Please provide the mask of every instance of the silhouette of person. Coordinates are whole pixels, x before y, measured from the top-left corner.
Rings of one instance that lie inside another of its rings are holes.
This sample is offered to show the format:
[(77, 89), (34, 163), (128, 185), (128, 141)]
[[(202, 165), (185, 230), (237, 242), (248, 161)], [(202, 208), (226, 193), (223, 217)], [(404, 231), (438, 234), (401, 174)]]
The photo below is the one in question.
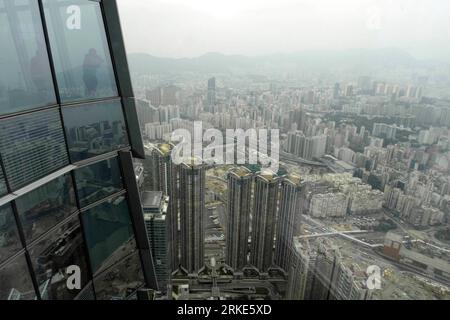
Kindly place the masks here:
[(83, 64), (83, 79), (85, 86), (85, 92), (86, 96), (92, 96), (96, 94), (97, 88), (98, 86), (97, 71), (100, 66), (103, 62), (103, 59), (99, 56), (94, 48), (91, 48), (85, 56)]
[(49, 90), (49, 84), (51, 80), (50, 75), (48, 58), (45, 46), (42, 42), (38, 42), (37, 49), (35, 55), (30, 61), (30, 71), (32, 80), (34, 84), (38, 91), (42, 93)]

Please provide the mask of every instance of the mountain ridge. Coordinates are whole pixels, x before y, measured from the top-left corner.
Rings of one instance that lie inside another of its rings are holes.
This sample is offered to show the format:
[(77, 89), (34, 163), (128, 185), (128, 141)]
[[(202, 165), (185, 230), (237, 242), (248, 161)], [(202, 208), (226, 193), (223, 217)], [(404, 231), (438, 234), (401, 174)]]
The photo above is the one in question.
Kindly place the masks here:
[(308, 69), (321, 71), (337, 68), (356, 68), (369, 70), (375, 68), (409, 67), (432, 66), (435, 61), (422, 61), (415, 58), (406, 51), (393, 48), (385, 48), (383, 49), (351, 49), (339, 51), (335, 50), (308, 50), (292, 53), (281, 53), (253, 56), (237, 55), (229, 55), (216, 52), (210, 52), (196, 57), (172, 58), (159, 57), (145, 53), (128, 53), (128, 59), (132, 72), (145, 73), (197, 72), (216, 73), (239, 71), (254, 72), (273, 69), (281, 71), (285, 70)]

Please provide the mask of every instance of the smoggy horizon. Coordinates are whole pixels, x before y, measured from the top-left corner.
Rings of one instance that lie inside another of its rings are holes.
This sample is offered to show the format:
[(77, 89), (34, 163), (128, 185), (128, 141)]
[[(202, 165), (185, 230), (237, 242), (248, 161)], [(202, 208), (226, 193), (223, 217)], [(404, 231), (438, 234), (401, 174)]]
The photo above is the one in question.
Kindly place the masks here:
[(361, 0), (346, 0), (337, 2), (328, 0), (310, 1), (279, 0), (216, 1), (196, 0), (185, 2), (178, 0), (152, 0), (148, 1), (130, 0), (118, 0), (119, 7), (127, 49), (131, 53), (147, 53), (158, 57), (179, 58), (191, 58), (214, 52), (230, 55), (259, 56), (279, 53), (288, 54), (305, 51), (334, 50), (398, 48), (421, 60), (436, 60), (449, 61), (450, 53), (450, 22), (445, 14), (450, 11), (450, 2), (438, 0), (428, 2), (420, 0), (381, 1)]

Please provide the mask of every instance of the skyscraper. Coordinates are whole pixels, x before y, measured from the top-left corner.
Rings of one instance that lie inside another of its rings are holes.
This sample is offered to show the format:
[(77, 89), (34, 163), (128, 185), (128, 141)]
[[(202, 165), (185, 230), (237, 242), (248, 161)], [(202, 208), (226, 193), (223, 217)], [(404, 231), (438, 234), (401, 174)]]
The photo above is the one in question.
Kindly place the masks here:
[(197, 272), (204, 264), (204, 223), (205, 201), (205, 166), (202, 164), (196, 164), (194, 160), (189, 163), (183, 163), (178, 166), (179, 174), (179, 198), (180, 218), (181, 240), (180, 238), (181, 266), (191, 273)]
[(146, 160), (146, 181), (150, 181), (146, 185), (147, 191), (162, 191), (164, 195), (169, 196), (169, 205), (166, 218), (169, 256), (169, 261), (170, 271), (173, 271), (177, 269), (179, 265), (179, 245), (178, 224), (179, 220), (178, 193), (178, 167), (174, 165), (171, 159), (171, 153), (174, 146), (171, 144), (159, 144), (149, 149), (146, 149), (147, 158)]
[(333, 98), (335, 99), (339, 98), (340, 89), (340, 85), (339, 83), (335, 83), (333, 90)]
[(147, 90), (146, 93), (146, 99), (150, 101), (151, 105), (152, 106), (157, 108), (161, 105), (162, 101), (162, 88), (160, 87), (158, 87), (151, 90)]
[[(1, 157), (0, 186), (0, 299), (128, 299), (142, 286), (157, 289), (151, 253), (145, 231), (141, 204), (133, 166), (132, 157), (144, 158), (144, 154), (117, 9), (115, 1), (18, 1), (0, 0), (0, 41), (2, 45), (0, 83), (0, 151)], [(66, 284), (69, 274), (67, 268), (74, 265), (80, 269), (81, 289), (70, 289)], [(80, 14), (73, 14), (69, 7), (78, 7)]]
[(166, 106), (173, 106), (177, 105), (177, 93), (178, 89), (176, 86), (172, 85), (171, 85), (163, 88), (162, 95), (161, 105)]
[(169, 279), (169, 271), (168, 258), (169, 248), (168, 243), (166, 218), (168, 206), (167, 201), (168, 197), (163, 195), (162, 191), (144, 191), (142, 197), (142, 203), (143, 207), (145, 224), (154, 262), (156, 276), (160, 290), (161, 290), (165, 293)]
[(289, 248), (291, 257), (289, 275), (286, 293), (286, 298), (290, 300), (305, 300), (309, 298), (314, 277), (315, 253), (310, 248), (307, 241), (301, 243), (298, 238), (294, 238), (292, 247)]
[(211, 77), (213, 78), (208, 79), (208, 83), (207, 100), (207, 106), (209, 111), (212, 111), (216, 103), (216, 81), (215, 77)]
[(255, 181), (252, 217), (251, 244), (250, 263), (261, 272), (266, 272), (273, 264), (273, 255), (274, 239), (279, 186), (279, 179), (274, 173), (261, 173), (256, 176)]
[(226, 231), (226, 263), (235, 270), (239, 270), (247, 265), (250, 216), (251, 205), (252, 187), (253, 176), (250, 171), (244, 167), (238, 167), (231, 170), (228, 174), (228, 219)]
[(281, 185), (280, 199), (276, 234), (275, 257), (275, 264), (287, 272), (289, 271), (290, 257), (292, 250), (294, 233), (298, 225), (298, 221), (300, 213), (300, 195), (301, 191), (300, 176), (290, 175), (282, 180)]
[(173, 149), (173, 145), (164, 143), (160, 144), (146, 148), (146, 164), (145, 166), (147, 170), (146, 175), (147, 176), (146, 189), (150, 191), (162, 191), (165, 195), (169, 195), (170, 181), (169, 177), (170, 172), (171, 160), (171, 150)]

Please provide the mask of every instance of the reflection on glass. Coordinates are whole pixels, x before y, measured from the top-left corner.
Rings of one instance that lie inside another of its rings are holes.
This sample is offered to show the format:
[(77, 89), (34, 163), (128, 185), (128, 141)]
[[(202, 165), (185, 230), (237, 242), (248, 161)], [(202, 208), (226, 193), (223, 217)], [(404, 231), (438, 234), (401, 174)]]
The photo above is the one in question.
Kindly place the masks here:
[(95, 276), (94, 281), (94, 285), (97, 299), (100, 300), (124, 299), (129, 296), (145, 283), (141, 267), (140, 259), (138, 253), (133, 254), (128, 256), (121, 261), (110, 268)]
[(0, 300), (32, 300), (36, 298), (30, 274), (27, 266), (26, 261), (24, 254), (22, 254), (9, 263), (5, 266), (0, 269)]
[(95, 300), (94, 288), (93, 287), (92, 282), (91, 282), (88, 284), (83, 288), (82, 289), (74, 299), (75, 300)]
[(120, 101), (110, 101), (106, 102), (92, 104), (81, 106), (63, 108), (63, 113), (70, 154), (72, 162), (75, 162), (99, 155), (124, 147), (128, 145), (128, 138), (124, 119)]
[(135, 239), (129, 214), (127, 202), (125, 196), (121, 196), (110, 200), (84, 212), (82, 218), (88, 246), (93, 272), (104, 269), (120, 260), (132, 251), (136, 249)]
[(0, 121), (0, 151), (5, 169), (7, 178), (12, 189), (15, 190), (48, 174), (55, 171), (68, 163), (65, 141), (58, 110), (53, 109), (45, 111), (42, 111), (5, 119)]
[(80, 267), (81, 275), (81, 289), (88, 281), (87, 265), (85, 253), (85, 246), (78, 217), (75, 217), (56, 230), (52, 232), (29, 249), (31, 259), (39, 286), (42, 299), (59, 300), (65, 300), (72, 299), (81, 291), (77, 289), (70, 289), (67, 285), (68, 274), (66, 270), (68, 266), (75, 265)]
[(60, 94), (62, 102), (69, 102), (99, 98), (117, 96), (117, 91), (112, 64), (99, 3), (85, 0), (68, 1), (64, 0), (48, 0), (43, 3), (48, 26), (50, 40)]
[(20, 250), (21, 245), (15, 220), (13, 212), (10, 203), (0, 207), (0, 263)]
[(121, 178), (121, 174), (117, 158), (114, 158), (106, 160), (79, 169), (75, 171), (75, 176), (78, 194), (80, 201), (82, 207), (101, 199), (116, 192), (117, 192), (123, 188)]
[(70, 174), (66, 174), (57, 178), (50, 182), (20, 197), (16, 202), (17, 208), (25, 236), (28, 243), (63, 220), (76, 210), (76, 204), (72, 181)]
[(6, 184), (3, 173), (3, 172), (0, 168), (0, 196), (2, 196), (7, 193), (7, 189)]
[(0, 11), (0, 41), (1, 45), (0, 66), (0, 114), (15, 112), (52, 104), (56, 104), (56, 100), (49, 63), (37, 1), (24, 0), (20, 2), (5, 0), (0, 0), (0, 7), (5, 8)]

